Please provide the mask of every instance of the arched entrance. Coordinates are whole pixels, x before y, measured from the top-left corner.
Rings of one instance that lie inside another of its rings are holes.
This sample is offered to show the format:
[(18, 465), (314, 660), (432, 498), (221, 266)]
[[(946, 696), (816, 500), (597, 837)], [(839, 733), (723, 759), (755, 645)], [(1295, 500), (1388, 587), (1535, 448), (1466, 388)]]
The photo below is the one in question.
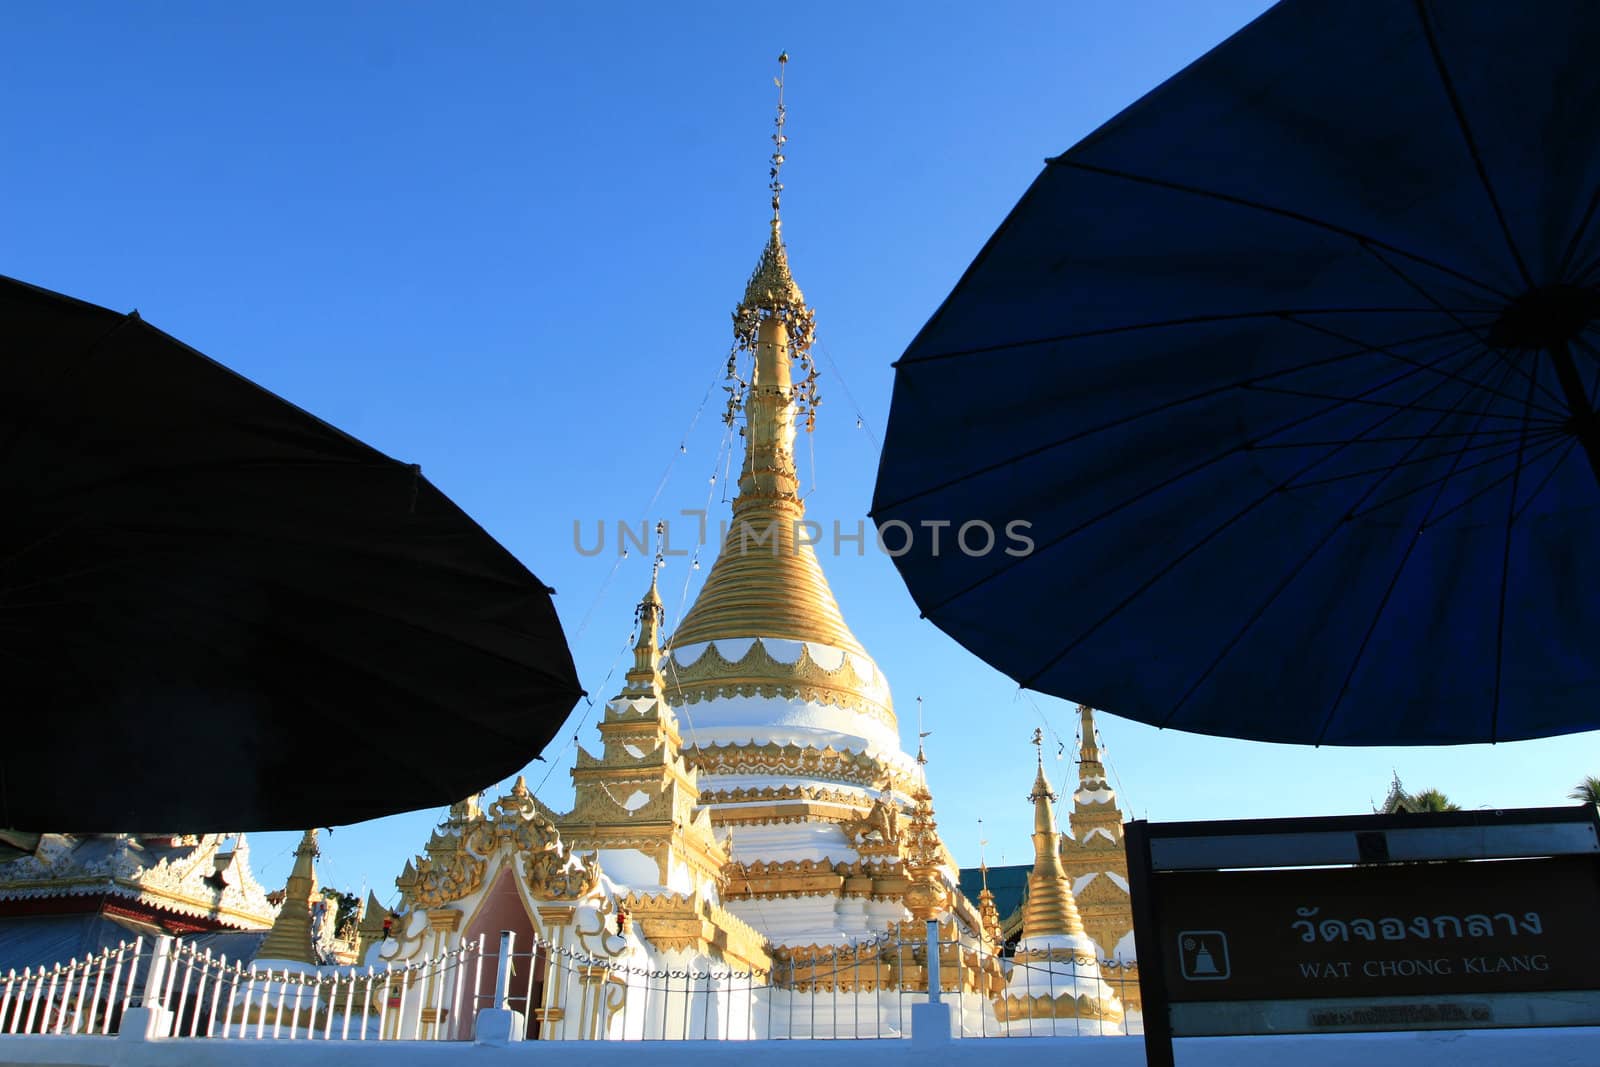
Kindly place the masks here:
[[(494, 994), (503, 961), (499, 957), (501, 931), (513, 931), (514, 939), (509, 988), (509, 1006), (527, 1020), (526, 1039), (537, 1039), (541, 1029), (534, 1013), (543, 1003), (547, 959), (544, 951), (535, 947), (536, 927), (520, 896), (513, 864), (507, 863), (498, 872), (476, 911), (463, 930), (463, 942), (475, 945), (482, 934), (484, 949), (481, 983), (473, 977), (477, 969), (475, 965), (463, 976), (467, 982), (462, 1016), (453, 1030), (458, 1038), (471, 1039), (471, 1026), (478, 1010), (495, 1007)], [(474, 982), (479, 983), (475, 1003), (472, 992)]]

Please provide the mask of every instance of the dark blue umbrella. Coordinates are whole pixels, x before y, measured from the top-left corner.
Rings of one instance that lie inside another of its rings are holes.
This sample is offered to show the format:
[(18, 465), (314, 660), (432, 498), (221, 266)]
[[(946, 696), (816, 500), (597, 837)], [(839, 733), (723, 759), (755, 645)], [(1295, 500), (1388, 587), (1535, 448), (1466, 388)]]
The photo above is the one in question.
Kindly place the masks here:
[[(140, 319), (0, 277), (0, 708), (0, 830), (175, 831), (305, 828), (451, 803), (533, 760), (582, 692), (548, 587), (421, 474), (228, 370)], [(0, 834), (0, 850), (32, 848), (32, 834)]]
[[(1600, 6), (1589, 0), (1282, 3), (1048, 164), (899, 362), (873, 514), (892, 549), (914, 534), (897, 564), (926, 617), (1021, 684), (1158, 725), (1225, 736), (1314, 744), (1445, 744), (1548, 736), (1600, 727), (1600, 432), (1594, 411), (1600, 375)], [(927, 522), (950, 521), (935, 554)]]

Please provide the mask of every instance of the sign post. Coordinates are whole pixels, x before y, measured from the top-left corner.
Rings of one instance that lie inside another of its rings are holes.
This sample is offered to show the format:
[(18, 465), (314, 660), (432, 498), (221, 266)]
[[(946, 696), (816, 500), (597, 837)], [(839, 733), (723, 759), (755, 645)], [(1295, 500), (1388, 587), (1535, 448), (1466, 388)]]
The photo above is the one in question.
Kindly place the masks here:
[(1600, 943), (1600, 819), (1594, 806), (1567, 808), (1201, 823), (1128, 823), (1126, 838), (1149, 1067), (1172, 1067), (1172, 1038), (1187, 1036), (1600, 1024), (1600, 971), (1593, 966), (1592, 947)]

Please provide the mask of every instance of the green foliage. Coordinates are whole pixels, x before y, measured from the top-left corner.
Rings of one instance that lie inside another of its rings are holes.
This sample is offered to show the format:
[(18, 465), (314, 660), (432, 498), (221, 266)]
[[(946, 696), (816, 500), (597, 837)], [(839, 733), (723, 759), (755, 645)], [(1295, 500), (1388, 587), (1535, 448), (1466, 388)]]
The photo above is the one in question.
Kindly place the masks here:
[(352, 893), (343, 893), (331, 887), (323, 887), (321, 891), (324, 898), (337, 907), (334, 930), (343, 932), (348, 925), (352, 926), (356, 923), (361, 902), (359, 897)]
[(1386, 814), (1446, 812), (1462, 810), (1458, 805), (1450, 801), (1446, 795), (1437, 789), (1431, 788), (1415, 792), (1405, 791), (1397, 775), (1392, 778), (1391, 787), (1380, 810)]
[(1581, 780), (1568, 795), (1570, 799), (1584, 803), (1600, 805), (1600, 777), (1588, 776)]

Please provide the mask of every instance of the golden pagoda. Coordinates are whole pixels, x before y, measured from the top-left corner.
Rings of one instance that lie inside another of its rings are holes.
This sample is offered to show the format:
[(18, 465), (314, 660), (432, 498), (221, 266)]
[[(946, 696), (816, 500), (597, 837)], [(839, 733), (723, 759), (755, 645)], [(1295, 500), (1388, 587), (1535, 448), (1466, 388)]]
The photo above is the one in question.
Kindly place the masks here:
[[(1034, 805), (1034, 865), (1028, 880), (1022, 936), (1014, 955), (1005, 995), (996, 1002), (996, 1016), (1015, 1033), (1060, 1033), (1060, 1020), (1089, 1021), (1097, 1032), (1119, 1032), (1124, 1009), (1113, 988), (1102, 979), (1097, 948), (1084, 930), (1067, 873), (1062, 866), (1054, 806), (1057, 797), (1043, 768), (1041, 730), (1034, 730), (1033, 742), (1038, 750), (1036, 776), (1027, 800)], [(1079, 1032), (1079, 1022), (1068, 1032)]]
[[(560, 814), (532, 795), (522, 780), (483, 811), (472, 801), (453, 807), (424, 850), (396, 879), (402, 902), (387, 926), (367, 924), (368, 964), (406, 966), (507, 931), (545, 955), (514, 1004), (533, 1035), (570, 1038), (757, 1037), (794, 1024), (802, 1010), (807, 1026), (899, 1011), (901, 995), (926, 995), (928, 926), (936, 925), (943, 987), (967, 993), (964, 1026), (980, 1029), (1005, 981), (999, 956), (983, 950), (983, 916), (959, 890), (957, 867), (939, 836), (923, 767), (902, 748), (888, 684), (844, 619), (808, 537), (795, 460), (796, 432), (814, 424), (816, 374), (810, 356), (816, 320), (790, 270), (780, 219), (785, 112), (780, 94), (770, 176), (772, 214), (756, 268), (734, 311), (727, 422), (740, 428), (744, 447), (737, 493), (719, 554), (689, 611), (669, 637), (658, 582), (664, 544), (637, 612), (631, 667), (601, 716), (599, 750), (578, 746), (572, 810)], [(659, 972), (720, 974), (731, 983), (699, 992), (715, 1009), (680, 1011), (649, 985)], [(419, 1014), (422, 1033), (459, 1034), (462, 1022)]]
[(1112, 965), (1127, 1008), (1140, 1009), (1137, 965), (1133, 940), (1133, 923), (1123, 831), (1124, 817), (1117, 803), (1117, 795), (1108, 782), (1101, 743), (1091, 707), (1079, 704), (1080, 732), (1078, 783), (1070, 816), (1071, 836), (1062, 838), (1061, 861), (1073, 885), (1076, 904), (1085, 930), (1096, 945), (1102, 963)]
[(313, 915), (319, 896), (314, 862), (319, 853), (316, 829), (306, 831), (295, 851), (293, 865), (284, 890), (284, 898), (277, 916), (267, 936), (256, 953), (256, 960), (293, 963), (314, 967), (320, 963), (316, 949), (317, 932), (314, 928)]
[[(786, 141), (782, 81), (770, 174), (772, 214), (766, 243), (733, 316), (734, 358), (730, 360), (730, 425), (742, 415), (743, 458), (729, 525), (718, 557), (689, 611), (669, 639), (661, 664), (666, 700), (678, 714), (686, 761), (699, 772), (700, 801), (728, 855), (724, 896), (730, 909), (766, 935), (776, 947), (834, 944), (879, 933), (905, 917), (909, 874), (902, 822), (909, 826), (922, 782), (912, 759), (901, 747), (890, 691), (879, 669), (846, 624), (808, 536), (795, 459), (796, 430), (814, 426), (816, 376), (810, 353), (816, 320), (790, 270), (781, 221), (781, 171)], [(924, 896), (955, 885), (956, 868), (934, 835), (935, 854), (917, 878)], [(977, 929), (976, 909), (961, 901)]]

